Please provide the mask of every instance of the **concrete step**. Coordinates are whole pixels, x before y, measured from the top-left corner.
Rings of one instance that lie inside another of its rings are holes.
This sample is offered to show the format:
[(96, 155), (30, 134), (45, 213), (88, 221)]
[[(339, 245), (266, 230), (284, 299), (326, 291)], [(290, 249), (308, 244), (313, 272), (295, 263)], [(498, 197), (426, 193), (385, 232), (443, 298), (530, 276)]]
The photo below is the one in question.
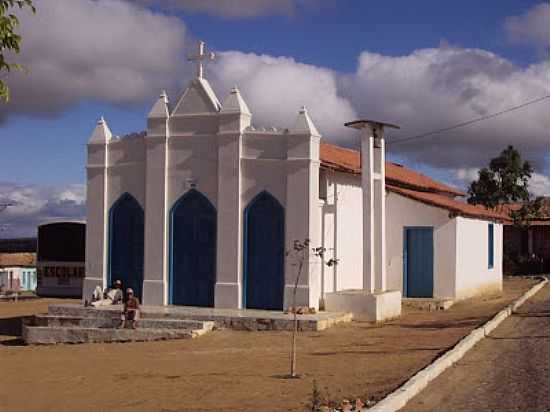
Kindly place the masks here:
[(23, 325), (22, 337), (27, 344), (88, 343), (125, 342), (151, 341), (177, 339), (186, 339), (198, 337), (208, 332), (207, 329), (192, 330), (186, 329), (126, 329), (98, 328), (43, 326), (33, 326)]
[(107, 319), (116, 318), (120, 318), (120, 314), (122, 310), (122, 305), (118, 305), (100, 308), (86, 307), (79, 305), (74, 305), (63, 304), (59, 305), (50, 305), (48, 309), (48, 315), (57, 316), (88, 318), (102, 318)]
[(453, 299), (437, 298), (403, 298), (402, 303), (403, 307), (417, 310), (430, 311), (430, 312), (447, 310), (456, 303)]
[[(117, 328), (121, 325), (120, 311), (115, 314), (107, 316), (103, 313), (96, 317), (92, 316), (83, 317), (79, 316), (55, 315), (36, 315), (33, 322), (28, 326), (55, 327), (68, 327), (91, 328)], [(188, 329), (192, 330), (199, 329), (204, 329), (211, 330), (214, 326), (214, 322), (182, 319), (167, 319), (143, 318), (139, 320), (139, 328), (144, 329)]]
[[(283, 330), (292, 331), (294, 327), (293, 314), (274, 311), (247, 309), (231, 309), (176, 306), (142, 306), (140, 313), (141, 320), (152, 319), (161, 320), (186, 320), (203, 322), (210, 321), (215, 323), (216, 327), (240, 330), (262, 331), (267, 330)], [(53, 316), (102, 319), (109, 325), (120, 320), (122, 305), (95, 308), (72, 304), (61, 304), (59, 305), (50, 305), (48, 313)], [(342, 322), (350, 322), (353, 314), (344, 312), (321, 312), (316, 314), (298, 314), (298, 330), (303, 331), (320, 331)]]

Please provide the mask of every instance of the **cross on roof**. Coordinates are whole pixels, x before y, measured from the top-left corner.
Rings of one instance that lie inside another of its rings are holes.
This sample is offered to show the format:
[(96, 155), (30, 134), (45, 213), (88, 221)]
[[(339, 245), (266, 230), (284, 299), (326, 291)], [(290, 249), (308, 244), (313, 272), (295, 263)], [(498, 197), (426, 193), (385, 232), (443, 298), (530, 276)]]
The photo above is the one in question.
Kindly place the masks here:
[(199, 40), (198, 45), (198, 51), (197, 55), (188, 56), (188, 61), (197, 61), (197, 77), (202, 79), (203, 75), (203, 61), (214, 60), (215, 58), (215, 53), (211, 52), (205, 53), (205, 42)]

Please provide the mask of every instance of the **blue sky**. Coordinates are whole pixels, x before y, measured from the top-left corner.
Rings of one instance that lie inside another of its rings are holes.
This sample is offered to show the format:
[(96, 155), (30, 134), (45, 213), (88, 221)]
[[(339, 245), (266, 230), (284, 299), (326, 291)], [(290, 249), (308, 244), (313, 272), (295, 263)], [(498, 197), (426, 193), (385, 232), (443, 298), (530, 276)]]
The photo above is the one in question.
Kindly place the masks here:
[[(544, 28), (545, 20), (550, 27), (550, 3), (519, 0), (441, 2), (432, 0), (417, 1), (287, 0), (241, 0), (252, 12), (245, 16), (228, 1), (157, 0), (60, 0), (55, 3), (37, 0), (38, 16), (22, 15), (23, 52), (20, 58), (31, 72), (8, 77), (13, 93), (12, 103), (0, 106), (0, 165), (0, 182), (4, 183), (3, 197), (45, 202), (19, 192), (51, 188), (51, 193), (67, 193), (67, 186), (74, 189), (68, 199), (78, 203), (85, 179), (85, 145), (98, 117), (104, 114), (115, 135), (144, 130), (146, 114), (162, 87), (168, 88), (174, 100), (190, 77), (192, 68), (185, 60), (185, 54), (199, 37), (220, 54), (221, 61), (210, 66), (208, 73), (221, 99), (232, 83), (236, 81), (261, 122), (284, 122), (289, 113), (280, 111), (280, 95), (261, 96), (257, 89), (269, 78), (287, 85), (285, 99), (294, 92), (295, 75), (303, 88), (289, 102), (311, 101), (310, 111), (326, 139), (353, 146), (353, 136), (339, 126), (351, 116), (376, 115), (403, 125), (400, 137), (439, 128), (550, 93), (550, 31)], [(544, 152), (549, 124), (543, 113), (550, 111), (550, 101), (535, 109), (515, 113), (513, 118), (488, 122), (483, 126), (392, 150), (392, 158), (459, 185), (475, 176), (475, 170), (509, 143), (516, 143), (537, 166), (537, 191), (550, 190), (547, 174), (550, 167)], [(307, 83), (316, 74), (328, 83), (326, 91)], [(400, 83), (408, 70), (413, 74), (411, 84)], [(231, 70), (237, 63), (245, 66), (244, 75)], [(259, 77), (256, 72), (269, 69), (267, 77)], [(18, 225), (26, 218), (18, 215)], [(29, 213), (40, 213), (30, 206)], [(2, 218), (9, 224), (9, 213)]]

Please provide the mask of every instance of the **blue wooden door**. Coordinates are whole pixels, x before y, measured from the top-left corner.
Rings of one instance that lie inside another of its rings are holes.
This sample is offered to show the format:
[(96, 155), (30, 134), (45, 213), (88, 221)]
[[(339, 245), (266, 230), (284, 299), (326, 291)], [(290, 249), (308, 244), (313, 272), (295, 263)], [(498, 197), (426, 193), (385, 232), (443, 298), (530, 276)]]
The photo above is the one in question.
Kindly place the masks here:
[(407, 297), (428, 298), (433, 297), (433, 227), (416, 227), (414, 228), (405, 228), (404, 253), (404, 276), (405, 294)]
[(284, 238), (285, 234), (284, 219), (284, 209), (272, 195), (264, 191), (252, 200), (245, 210), (244, 277), (245, 292), (244, 297), (245, 307), (257, 309), (276, 310), (282, 310), (284, 297)]
[(132, 288), (136, 296), (142, 299), (143, 274), (144, 250), (144, 211), (135, 198), (126, 192), (115, 202), (110, 211), (110, 227), (109, 282), (111, 283), (117, 280), (122, 280), (124, 288)]
[(171, 304), (180, 305), (210, 307), (214, 307), (214, 292), (216, 277), (216, 255), (217, 217), (215, 208), (206, 197), (196, 190), (192, 189), (179, 199), (174, 206), (171, 213), (171, 267), (170, 274), (171, 278), (170, 287)]

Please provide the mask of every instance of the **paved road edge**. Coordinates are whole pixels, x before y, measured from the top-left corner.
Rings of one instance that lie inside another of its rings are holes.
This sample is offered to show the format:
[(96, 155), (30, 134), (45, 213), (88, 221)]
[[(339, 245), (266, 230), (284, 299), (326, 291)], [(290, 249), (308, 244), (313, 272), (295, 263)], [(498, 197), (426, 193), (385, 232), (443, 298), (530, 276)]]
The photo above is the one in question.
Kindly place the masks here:
[(414, 375), (398, 389), (391, 393), (371, 408), (363, 409), (363, 411), (374, 412), (394, 412), (404, 407), (408, 402), (428, 385), (433, 380), (459, 360), (477, 343), (483, 339), (497, 327), (531, 297), (541, 290), (548, 282), (547, 277), (541, 277), (542, 281), (534, 286), (512, 303), (507, 306), (499, 312), (490, 320), (483, 325), (475, 329), (459, 341), (455, 346), (429, 365)]

